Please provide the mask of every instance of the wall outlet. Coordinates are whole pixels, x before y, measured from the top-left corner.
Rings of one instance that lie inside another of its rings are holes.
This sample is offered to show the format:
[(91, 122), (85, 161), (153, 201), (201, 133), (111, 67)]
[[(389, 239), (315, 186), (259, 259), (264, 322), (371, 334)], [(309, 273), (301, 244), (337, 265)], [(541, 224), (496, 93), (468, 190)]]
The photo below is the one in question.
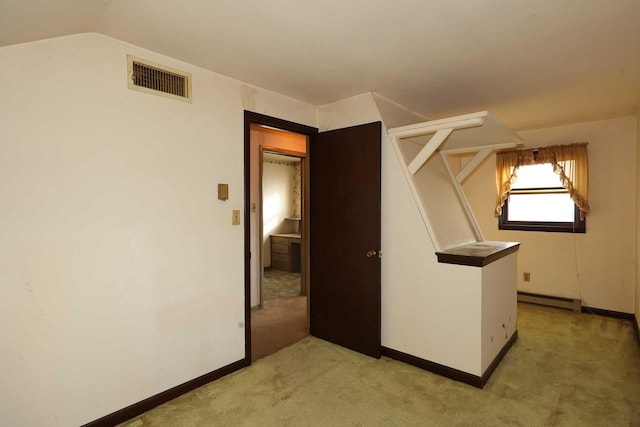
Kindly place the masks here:
[(528, 272), (524, 272), (523, 274), (523, 278), (524, 282), (530, 282), (531, 280), (531, 274)]
[(233, 210), (232, 215), (232, 225), (240, 225), (240, 210)]

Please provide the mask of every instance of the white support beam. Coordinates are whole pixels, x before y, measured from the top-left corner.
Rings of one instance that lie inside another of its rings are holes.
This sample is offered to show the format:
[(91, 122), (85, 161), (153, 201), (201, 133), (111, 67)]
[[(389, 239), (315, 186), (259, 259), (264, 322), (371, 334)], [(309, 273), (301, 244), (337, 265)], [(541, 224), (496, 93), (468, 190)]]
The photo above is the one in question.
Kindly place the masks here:
[(408, 169), (406, 162), (402, 161), (403, 157), (398, 142), (398, 138), (391, 136), (392, 145), (396, 153), (397, 157), (401, 160), (402, 166), (401, 168), (413, 195), (414, 200), (419, 211), (423, 222), (425, 226), (429, 237), (436, 252), (440, 252), (442, 248), (437, 239), (424, 205), (418, 191), (414, 180)]
[(524, 145), (520, 142), (508, 142), (510, 143), (492, 144), (484, 145), (454, 149), (442, 150), (443, 154), (457, 154), (472, 153), (481, 150), (489, 149), (494, 151), (518, 147)]
[(456, 176), (456, 180), (461, 184), (486, 158), (493, 153), (494, 149), (483, 149), (476, 154), (458, 173)]
[(480, 229), (477, 221), (471, 209), (468, 201), (465, 194), (450, 167), (446, 154), (440, 152), (444, 164), (447, 171), (452, 182), (460, 202), (466, 215), (469, 222), (474, 231), (477, 241), (484, 241), (484, 237)]
[(441, 130), (449, 129), (451, 130), (469, 128), (483, 125), (484, 121), (483, 117), (477, 117), (475, 118), (469, 118), (461, 120), (438, 123), (427, 125), (422, 124), (405, 126), (405, 127), (396, 128), (389, 130), (388, 134), (397, 138), (403, 138), (420, 136), (424, 135), (428, 135), (432, 133), (436, 133)]
[[(438, 130), (415, 157), (408, 166), (408, 168), (412, 176), (416, 174), (419, 169), (424, 165), (431, 156), (440, 146), (452, 132), (452, 128)], [(395, 134), (394, 137), (398, 138)]]
[[(482, 161), (492, 151), (516, 147), (521, 144), (521, 138), (486, 111), (388, 129), (387, 131), (424, 224), (428, 235), (436, 252), (442, 250), (436, 231), (432, 226), (422, 195), (429, 183), (415, 175), (433, 155), (438, 150), (443, 158), (447, 174), (453, 184), (454, 190), (462, 206), (463, 211), (469, 222), (471, 230), (477, 241), (483, 241), (484, 237), (462, 189), (461, 184)], [(451, 169), (446, 159), (447, 154), (464, 154), (475, 157), (471, 160), (472, 164), (463, 167), (458, 179)], [(421, 149), (412, 160), (403, 157), (409, 153), (415, 153), (417, 149)], [(400, 145), (401, 140), (414, 144)], [(484, 153), (477, 154), (480, 150)]]

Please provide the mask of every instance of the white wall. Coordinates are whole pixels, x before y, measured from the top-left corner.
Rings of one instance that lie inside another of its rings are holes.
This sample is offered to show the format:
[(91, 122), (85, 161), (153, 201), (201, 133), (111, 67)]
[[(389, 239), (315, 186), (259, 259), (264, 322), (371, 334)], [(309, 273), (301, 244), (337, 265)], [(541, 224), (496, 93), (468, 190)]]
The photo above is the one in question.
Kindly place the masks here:
[[(317, 111), (318, 125), (320, 132), (325, 131), (353, 126), (369, 123), (382, 120), (372, 93), (366, 93), (328, 104), (318, 107)], [(386, 131), (382, 133), (386, 135)]]
[[(83, 424), (233, 362), (244, 358), (244, 253), (243, 226), (231, 226), (231, 209), (243, 210), (243, 108), (311, 125), (315, 124), (315, 108), (98, 34), (84, 34), (0, 48), (0, 184), (2, 235), (0, 242), (0, 337), (4, 351), (0, 353), (0, 375), (5, 386), (0, 388), (0, 425), (63, 426)], [(126, 89), (126, 53), (193, 73), (193, 105)], [(229, 183), (230, 199), (224, 203), (216, 199), (216, 184)]]
[(512, 253), (482, 268), (482, 356), (481, 373), (485, 372), (498, 354), (502, 350), (517, 328), (517, 288), (516, 284), (517, 266), (517, 253)]
[(285, 218), (293, 216), (294, 205), (293, 200), (294, 196), (293, 183), (295, 172), (293, 166), (280, 163), (276, 163), (265, 161), (263, 165), (263, 266), (268, 268), (271, 264), (270, 242), (269, 235), (279, 232)]
[(410, 110), (403, 106), (376, 93), (372, 93), (372, 95), (380, 115), (382, 117), (386, 127), (388, 128), (398, 127), (421, 122), (427, 121), (426, 117)]
[[(587, 218), (587, 234), (510, 231), (500, 231), (493, 213), (495, 197), (495, 156), (490, 156), (464, 184), (464, 189), (474, 213), (487, 240), (518, 241), (522, 243), (518, 258), (518, 290), (570, 298), (582, 298), (583, 305), (628, 313), (634, 312), (633, 299), (635, 282), (636, 188), (636, 119), (632, 116), (621, 118), (519, 132), (524, 139), (525, 148), (588, 141), (590, 172), (589, 198), (591, 213)], [(522, 272), (531, 272), (531, 282), (522, 282)]]

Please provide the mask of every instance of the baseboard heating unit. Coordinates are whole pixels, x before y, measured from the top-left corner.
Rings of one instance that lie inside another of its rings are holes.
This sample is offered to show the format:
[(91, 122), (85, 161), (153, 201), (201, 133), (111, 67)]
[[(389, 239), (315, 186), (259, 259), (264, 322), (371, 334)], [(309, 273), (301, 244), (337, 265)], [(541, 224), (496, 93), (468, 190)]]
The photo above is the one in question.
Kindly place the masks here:
[(517, 292), (517, 298), (518, 302), (522, 302), (567, 309), (577, 312), (581, 312), (581, 300), (569, 298), (550, 296), (531, 293), (523, 292)]

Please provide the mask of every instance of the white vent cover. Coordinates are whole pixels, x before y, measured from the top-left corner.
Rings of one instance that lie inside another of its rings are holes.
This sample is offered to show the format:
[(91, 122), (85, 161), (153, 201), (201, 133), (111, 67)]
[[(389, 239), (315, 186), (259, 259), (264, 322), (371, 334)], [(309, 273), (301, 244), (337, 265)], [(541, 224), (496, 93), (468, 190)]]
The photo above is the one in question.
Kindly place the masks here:
[(128, 55), (128, 87), (131, 89), (163, 96), (188, 102), (192, 102), (191, 83), (191, 74), (183, 71), (178, 70)]

